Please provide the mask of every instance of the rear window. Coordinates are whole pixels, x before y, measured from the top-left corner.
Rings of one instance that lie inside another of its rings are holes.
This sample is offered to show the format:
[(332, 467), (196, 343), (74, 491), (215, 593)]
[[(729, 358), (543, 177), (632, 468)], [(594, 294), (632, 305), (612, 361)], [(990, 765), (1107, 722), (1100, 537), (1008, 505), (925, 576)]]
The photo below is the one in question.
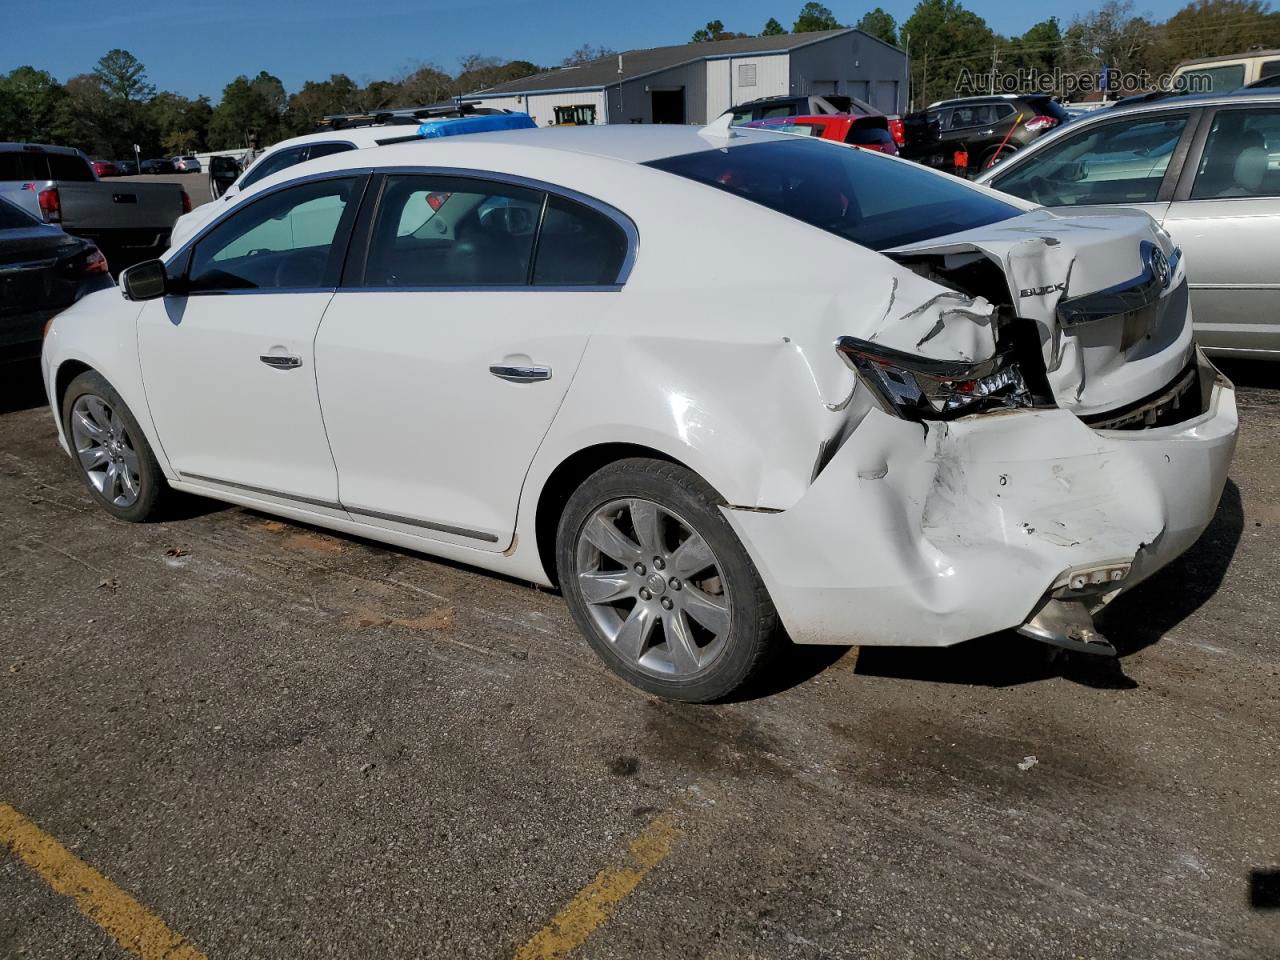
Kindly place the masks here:
[(936, 237), (1012, 218), (1023, 211), (993, 198), (960, 181), (905, 163), (813, 139), (790, 138), (718, 150), (714, 149), (652, 161), (647, 165), (739, 196), (877, 251)]
[(48, 153), (41, 150), (15, 150), (0, 154), (0, 181), (13, 180), (43, 180), (52, 179), (66, 181), (93, 181), (95, 177), (88, 162), (80, 156), (72, 154)]

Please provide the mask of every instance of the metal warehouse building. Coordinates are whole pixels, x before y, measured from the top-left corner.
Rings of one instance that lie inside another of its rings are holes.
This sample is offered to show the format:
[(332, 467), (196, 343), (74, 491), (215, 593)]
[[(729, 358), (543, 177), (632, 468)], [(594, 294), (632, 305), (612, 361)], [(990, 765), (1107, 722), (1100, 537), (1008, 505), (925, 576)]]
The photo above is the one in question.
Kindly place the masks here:
[(736, 39), (633, 51), (508, 82), (467, 95), (462, 100), (485, 106), (528, 112), (540, 126), (558, 123), (708, 123), (733, 105), (767, 96), (841, 94), (859, 97), (888, 114), (904, 112), (907, 97), (908, 65), (905, 52), (862, 31), (850, 28), (823, 32)]

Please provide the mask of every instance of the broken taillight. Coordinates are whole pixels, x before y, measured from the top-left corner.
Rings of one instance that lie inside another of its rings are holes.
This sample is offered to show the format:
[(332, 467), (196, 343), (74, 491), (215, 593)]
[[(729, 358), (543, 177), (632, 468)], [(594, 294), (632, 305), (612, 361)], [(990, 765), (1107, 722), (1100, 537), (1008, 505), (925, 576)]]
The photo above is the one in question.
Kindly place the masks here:
[(1033, 401), (1018, 364), (1008, 354), (1000, 354), (988, 360), (978, 362), (937, 360), (906, 353), (852, 337), (841, 337), (836, 343), (836, 350), (870, 390), (886, 412), (908, 419), (951, 419), (989, 409), (1032, 406)]

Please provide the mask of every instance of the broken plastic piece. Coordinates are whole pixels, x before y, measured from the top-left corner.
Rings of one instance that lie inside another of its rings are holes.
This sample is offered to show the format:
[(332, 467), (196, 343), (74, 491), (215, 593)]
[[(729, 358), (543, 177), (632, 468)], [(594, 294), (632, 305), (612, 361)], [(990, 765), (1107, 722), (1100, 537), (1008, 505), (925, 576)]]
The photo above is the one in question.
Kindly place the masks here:
[(1115, 647), (1095, 628), (1092, 617), (1082, 602), (1048, 598), (1038, 609), (1018, 630), (1020, 634), (1052, 645), (1079, 652), (1113, 657), (1118, 655)]

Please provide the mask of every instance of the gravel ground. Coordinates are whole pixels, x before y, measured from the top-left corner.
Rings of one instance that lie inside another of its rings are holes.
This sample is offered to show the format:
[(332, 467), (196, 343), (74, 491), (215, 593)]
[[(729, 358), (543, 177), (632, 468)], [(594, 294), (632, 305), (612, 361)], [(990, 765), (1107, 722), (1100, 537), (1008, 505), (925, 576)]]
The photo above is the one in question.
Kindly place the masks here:
[[(207, 502), (164, 524), (124, 526), (92, 507), (60, 449), (33, 375), (6, 376), (0, 407), (0, 797), (140, 901), (209, 957), (511, 957), (657, 817), (669, 817), (676, 830), (670, 851), (573, 954), (583, 958), (1277, 957), (1279, 950), (1280, 629), (1280, 369), (1228, 367), (1242, 384), (1240, 449), (1216, 521), (1190, 554), (1116, 604), (1105, 626), (1124, 654), (1117, 667), (1083, 657), (1049, 658), (1032, 642), (1004, 635), (941, 651), (798, 649), (765, 697), (711, 708), (667, 704), (622, 685), (587, 651), (557, 596), (462, 567)], [(0, 958), (126, 957), (110, 938), (15, 857), (0, 848)]]

